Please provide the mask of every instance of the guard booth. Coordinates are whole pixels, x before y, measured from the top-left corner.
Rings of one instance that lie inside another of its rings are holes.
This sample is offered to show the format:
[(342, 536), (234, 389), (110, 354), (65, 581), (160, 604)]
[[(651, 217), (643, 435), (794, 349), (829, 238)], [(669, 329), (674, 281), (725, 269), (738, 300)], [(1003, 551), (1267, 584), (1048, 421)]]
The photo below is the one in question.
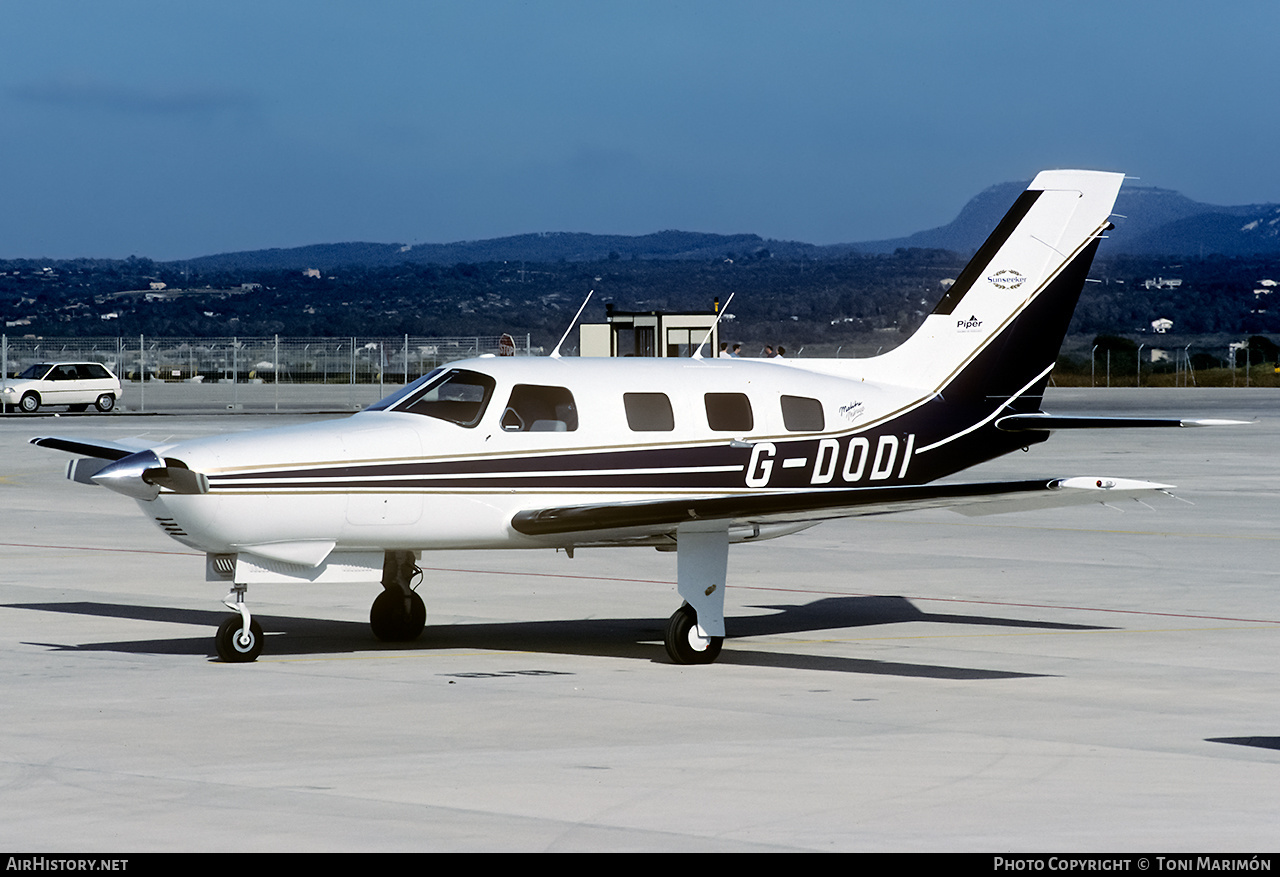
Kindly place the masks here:
[(659, 311), (644, 311), (636, 312), (615, 310), (612, 304), (606, 304), (606, 324), (581, 324), (579, 354), (586, 357), (690, 357), (711, 331), (711, 336), (703, 350), (703, 357), (712, 358), (719, 354), (718, 318), (719, 300), (711, 312), (666, 313)]

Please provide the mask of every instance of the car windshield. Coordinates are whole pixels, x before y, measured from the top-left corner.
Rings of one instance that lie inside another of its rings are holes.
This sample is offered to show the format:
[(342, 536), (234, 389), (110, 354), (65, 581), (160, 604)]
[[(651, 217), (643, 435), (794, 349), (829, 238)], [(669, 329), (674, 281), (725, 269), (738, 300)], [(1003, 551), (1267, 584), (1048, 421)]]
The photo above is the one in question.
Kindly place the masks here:
[(427, 375), (365, 410), (391, 410), (422, 415), (451, 422), (466, 427), (474, 427), (483, 416), (496, 382), (485, 374), (461, 369), (441, 369)]
[(22, 372), (18, 377), (24, 379), (28, 379), (39, 380), (45, 376), (52, 366), (50, 363), (39, 363), (31, 366)]

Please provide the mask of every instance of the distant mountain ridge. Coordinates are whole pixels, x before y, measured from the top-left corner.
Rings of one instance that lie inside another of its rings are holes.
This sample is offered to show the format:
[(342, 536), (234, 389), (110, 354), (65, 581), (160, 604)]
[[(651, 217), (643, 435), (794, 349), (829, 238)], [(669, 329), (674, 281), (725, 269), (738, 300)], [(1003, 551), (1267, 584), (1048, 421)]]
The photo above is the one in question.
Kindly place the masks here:
[[(562, 232), (533, 233), (493, 239), (417, 245), (352, 242), (218, 254), (180, 261), (197, 270), (284, 270), (325, 269), (354, 265), (385, 267), (406, 263), (447, 265), (498, 261), (555, 262), (603, 261), (608, 259), (699, 260), (762, 257), (825, 259), (856, 253), (890, 253), (901, 247), (949, 250), (968, 255), (978, 248), (1028, 183), (1008, 182), (988, 187), (969, 201), (951, 223), (900, 238), (823, 246), (801, 242), (766, 239), (754, 234), (718, 234), (670, 230), (636, 236)], [(1280, 204), (1221, 206), (1196, 202), (1173, 190), (1133, 186), (1122, 188), (1116, 206), (1115, 226), (1101, 246), (1099, 255), (1238, 256), (1280, 253)]]
[(407, 262), (421, 264), (454, 264), (504, 261), (553, 262), (603, 261), (610, 258), (631, 259), (703, 260), (724, 258), (728, 253), (747, 257), (765, 250), (776, 256), (820, 258), (821, 247), (803, 243), (767, 240), (755, 234), (728, 235), (668, 230), (639, 236), (608, 235), (562, 232), (535, 233), (493, 239), (439, 244), (404, 245), (360, 242), (315, 245), (221, 254), (182, 261), (198, 270), (237, 269), (329, 269), (344, 265), (391, 266)]
[[(1196, 202), (1175, 191), (1153, 187), (1126, 186), (1121, 189), (1115, 208), (1114, 228), (1099, 249), (1100, 256), (1135, 255), (1203, 256), (1214, 254), (1241, 256), (1280, 252), (1280, 204), (1221, 206)], [(905, 237), (853, 244), (859, 251), (875, 253), (891, 252), (900, 247), (941, 248), (963, 253), (975, 252), (1030, 181), (1002, 183), (988, 188), (969, 201), (952, 223)]]

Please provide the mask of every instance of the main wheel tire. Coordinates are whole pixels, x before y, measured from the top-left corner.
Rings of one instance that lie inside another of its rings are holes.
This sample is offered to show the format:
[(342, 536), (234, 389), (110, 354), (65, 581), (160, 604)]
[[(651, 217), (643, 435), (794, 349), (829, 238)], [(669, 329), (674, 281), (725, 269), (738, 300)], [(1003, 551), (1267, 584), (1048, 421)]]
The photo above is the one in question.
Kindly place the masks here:
[(216, 651), (221, 660), (228, 663), (239, 663), (255, 661), (261, 653), (264, 639), (262, 630), (255, 618), (250, 620), (249, 643), (241, 643), (240, 636), (243, 626), (243, 620), (238, 614), (225, 619), (220, 625), (215, 638)]
[(97, 410), (104, 413), (112, 411), (115, 404), (115, 397), (111, 394), (102, 394), (97, 399), (95, 403)]
[(21, 398), (19, 406), (22, 411), (28, 413), (35, 413), (40, 408), (40, 398), (35, 392), (29, 392)]
[(696, 612), (689, 604), (684, 604), (670, 617), (665, 634), (664, 643), (669, 656), (676, 664), (709, 664), (715, 661), (721, 650), (723, 643), (723, 637), (713, 636), (704, 641), (697, 633), (697, 619)]
[(385, 590), (375, 598), (370, 611), (370, 622), (373, 634), (378, 639), (385, 642), (410, 642), (416, 640), (421, 634), (425, 626), (426, 616), (426, 607), (421, 597), (415, 592), (409, 592), (409, 605), (406, 611), (404, 596)]

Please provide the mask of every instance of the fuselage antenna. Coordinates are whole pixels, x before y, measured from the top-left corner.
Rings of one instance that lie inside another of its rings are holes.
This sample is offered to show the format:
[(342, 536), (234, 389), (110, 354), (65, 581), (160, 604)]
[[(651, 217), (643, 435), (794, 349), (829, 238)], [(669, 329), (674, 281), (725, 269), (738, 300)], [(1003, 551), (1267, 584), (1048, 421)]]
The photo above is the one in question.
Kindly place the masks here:
[(595, 290), (591, 290), (575, 315), (573, 320), (556, 346), (550, 355), (550, 358), (561, 358), (560, 353), (560, 349), (575, 325)]
[(730, 293), (729, 297), (724, 306), (720, 308), (715, 320), (709, 330), (706, 336), (692, 355), (692, 358), (700, 360), (703, 358), (702, 353), (702, 349), (712, 337), (718, 323), (727, 310), (735, 293)]

